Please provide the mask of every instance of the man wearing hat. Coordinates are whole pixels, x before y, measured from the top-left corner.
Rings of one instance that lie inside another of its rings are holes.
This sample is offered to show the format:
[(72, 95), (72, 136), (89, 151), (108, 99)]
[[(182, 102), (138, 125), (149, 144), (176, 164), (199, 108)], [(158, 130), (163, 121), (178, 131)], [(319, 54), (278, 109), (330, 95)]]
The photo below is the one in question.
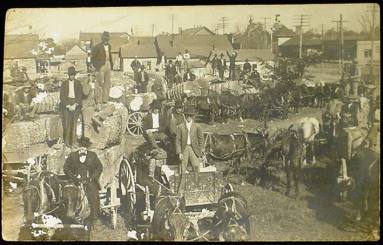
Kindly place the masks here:
[(81, 82), (75, 79), (76, 71), (74, 66), (68, 68), (68, 73), (69, 79), (64, 81), (63, 82), (60, 91), (60, 109), (62, 114), (63, 132), (63, 139), (67, 147), (73, 147), (76, 142), (76, 127), (78, 118), (82, 107), (83, 93)]
[(89, 138), (83, 137), (79, 140), (79, 149), (69, 154), (68, 158), (65, 161), (63, 168), (63, 170), (66, 176), (77, 184), (82, 183), (84, 184), (86, 195), (89, 202), (91, 211), (90, 216), (90, 220), (91, 224), (98, 220), (100, 211), (100, 207), (99, 190), (101, 189), (99, 179), (101, 175), (103, 170), (103, 166), (99, 158), (95, 152), (88, 150), (88, 149), (91, 144)]
[(20, 81), (29, 81), (29, 77), (27, 73), (27, 69), (26, 67), (22, 67), (21, 70), (22, 71), (18, 73), (17, 80)]
[(226, 59), (224, 59), (224, 55), (222, 52), (220, 55), (220, 59), (218, 60), (217, 65), (219, 76), (222, 81), (224, 80), (224, 72), (226, 69), (227, 68), (226, 63)]
[(141, 93), (145, 93), (147, 92), (147, 88), (149, 79), (148, 73), (145, 70), (145, 66), (143, 65), (141, 65), (140, 71), (139, 71), (136, 82), (137, 84), (138, 92)]
[(169, 125), (169, 129), (170, 135), (174, 137), (174, 141), (177, 131), (177, 127), (184, 122), (185, 118), (183, 112), (183, 108), (184, 106), (182, 101), (176, 101), (170, 115)]
[(199, 170), (201, 161), (200, 159), (203, 155), (203, 134), (202, 130), (199, 125), (195, 123), (193, 118), (196, 113), (195, 108), (191, 106), (185, 108), (184, 114), (185, 116), (185, 121), (178, 126), (176, 137), (176, 153), (181, 161), (180, 169), (181, 177), (178, 193), (183, 194), (183, 190), (185, 181), (185, 177), (184, 175), (187, 169), (188, 162), (190, 162), (194, 170), (195, 174), (195, 182), (198, 186), (199, 176)]
[(136, 59), (138, 58), (136, 55), (135, 57), (131, 64), (131, 67), (134, 73), (134, 81), (137, 81), (137, 77), (139, 72), (139, 70), (141, 66), (140, 62)]
[(33, 99), (36, 95), (36, 90), (31, 82), (26, 82), (28, 83), (19, 88), (15, 91), (15, 113), (17, 117), (24, 118), (31, 110), (32, 109), (31, 104)]
[(108, 103), (109, 92), (111, 85), (111, 71), (113, 67), (113, 62), (111, 52), (111, 45), (108, 43), (110, 38), (109, 32), (103, 32), (102, 37), (102, 42), (95, 46), (92, 52), (92, 63), (96, 71), (95, 96), (95, 101), (97, 105), (97, 109), (100, 109), (101, 103)]
[(166, 131), (167, 127), (165, 118), (161, 113), (160, 115), (161, 104), (157, 101), (153, 101), (150, 106), (151, 112), (150, 112), (144, 117), (142, 122), (143, 128), (143, 135), (146, 140), (150, 143), (153, 148), (158, 149), (159, 149), (159, 147), (156, 142), (156, 140), (161, 140), (161, 141), (167, 138)]
[(167, 79), (168, 83), (168, 88), (172, 88), (175, 81), (175, 77), (177, 73), (176, 67), (173, 63), (172, 60), (169, 60), (165, 70), (165, 75)]

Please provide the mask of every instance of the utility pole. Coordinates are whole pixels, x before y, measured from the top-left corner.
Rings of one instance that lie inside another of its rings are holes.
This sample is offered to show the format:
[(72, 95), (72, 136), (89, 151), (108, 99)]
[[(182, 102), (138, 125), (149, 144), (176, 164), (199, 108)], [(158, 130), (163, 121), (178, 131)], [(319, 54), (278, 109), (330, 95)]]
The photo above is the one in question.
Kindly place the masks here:
[(302, 54), (303, 40), (303, 27), (309, 26), (308, 25), (308, 16), (310, 15), (305, 15), (301, 14), (303, 15), (299, 15), (299, 33), (300, 37), (299, 48), (299, 58), (302, 58)]
[(372, 15), (372, 20), (371, 37), (371, 61), (370, 74), (370, 78), (373, 79), (374, 60), (374, 48), (375, 30), (375, 13), (376, 9), (375, 8), (375, 4), (373, 4)]
[(174, 14), (171, 15), (172, 27), (172, 36), (174, 33)]
[(342, 15), (341, 13), (340, 16), (339, 21), (332, 21), (339, 23), (339, 32), (340, 42), (339, 59), (339, 65), (340, 73), (342, 76), (343, 78), (343, 72), (344, 54), (344, 45), (343, 28), (343, 23), (348, 21), (343, 20)]
[(152, 36), (154, 36), (155, 24), (152, 24)]
[(226, 17), (222, 17), (220, 20), (222, 21), (222, 25), (221, 23), (223, 32), (222, 34), (225, 34), (225, 29), (228, 25), (227, 24), (228, 18)]
[(264, 18), (264, 31), (265, 45), (265, 49), (269, 48), (268, 47), (267, 34), (267, 20), (272, 18), (268, 18), (264, 17), (263, 20)]
[(322, 43), (322, 60), (321, 71), (323, 74), (324, 66), (325, 48), (324, 39), (325, 41), (324, 34), (324, 26), (322, 23), (321, 27), (321, 31)]

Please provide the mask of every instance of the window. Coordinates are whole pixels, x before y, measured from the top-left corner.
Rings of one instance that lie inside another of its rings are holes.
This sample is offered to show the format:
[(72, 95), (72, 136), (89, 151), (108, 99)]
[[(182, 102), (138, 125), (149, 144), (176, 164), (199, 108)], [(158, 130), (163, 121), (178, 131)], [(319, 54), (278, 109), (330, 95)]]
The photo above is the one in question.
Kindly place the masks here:
[(147, 70), (151, 70), (151, 61), (147, 61), (147, 62), (146, 66)]
[(371, 49), (365, 49), (364, 52), (364, 58), (370, 58), (372, 54)]

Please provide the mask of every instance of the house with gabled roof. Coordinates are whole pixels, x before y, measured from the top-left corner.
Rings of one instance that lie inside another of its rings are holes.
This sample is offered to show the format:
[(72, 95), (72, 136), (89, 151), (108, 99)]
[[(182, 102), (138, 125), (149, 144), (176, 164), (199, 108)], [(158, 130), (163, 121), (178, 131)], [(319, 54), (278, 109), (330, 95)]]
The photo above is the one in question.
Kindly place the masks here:
[(62, 67), (62, 70), (66, 71), (68, 67), (65, 66), (65, 64), (73, 64), (76, 68), (77, 71), (85, 71), (87, 70), (86, 61), (87, 55), (86, 51), (81, 48), (77, 45), (76, 45), (70, 49), (65, 55), (65, 63)]
[(154, 71), (158, 60), (158, 55), (157, 50), (155, 44), (155, 37), (132, 37), (129, 42), (121, 47), (120, 51), (121, 65), (121, 69), (124, 73), (129, 72), (133, 72), (131, 65), (132, 61), (136, 58), (141, 64), (145, 65), (146, 70)]
[(36, 34), (19, 34), (17, 35), (5, 35), (4, 42), (4, 74), (6, 77), (10, 76), (10, 67), (12, 63), (17, 63), (19, 67), (25, 66), (28, 73), (36, 73), (36, 55), (31, 51), (38, 47), (39, 43), (39, 36)]
[(211, 31), (211, 30), (204, 26), (200, 26), (202, 27), (197, 27), (184, 29), (180, 29), (180, 35), (215, 35), (215, 33)]

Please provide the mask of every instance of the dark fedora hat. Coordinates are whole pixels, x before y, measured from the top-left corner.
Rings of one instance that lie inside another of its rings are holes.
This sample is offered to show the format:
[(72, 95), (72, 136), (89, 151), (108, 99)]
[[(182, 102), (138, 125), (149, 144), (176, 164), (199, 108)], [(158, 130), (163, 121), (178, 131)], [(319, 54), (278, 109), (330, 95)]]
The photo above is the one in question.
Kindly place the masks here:
[(195, 115), (197, 114), (195, 109), (194, 106), (187, 106), (186, 108), (185, 106), (184, 114), (187, 115)]
[(150, 104), (150, 108), (153, 109), (161, 109), (161, 103), (159, 101), (155, 100)]
[(89, 138), (84, 136), (82, 136), (78, 141), (79, 146), (81, 147), (85, 147), (87, 148), (92, 144)]
[(102, 37), (105, 38), (110, 38), (110, 33), (106, 31), (105, 30), (102, 34)]
[(68, 68), (68, 76), (75, 75), (77, 74), (77, 72), (74, 66), (72, 66)]

